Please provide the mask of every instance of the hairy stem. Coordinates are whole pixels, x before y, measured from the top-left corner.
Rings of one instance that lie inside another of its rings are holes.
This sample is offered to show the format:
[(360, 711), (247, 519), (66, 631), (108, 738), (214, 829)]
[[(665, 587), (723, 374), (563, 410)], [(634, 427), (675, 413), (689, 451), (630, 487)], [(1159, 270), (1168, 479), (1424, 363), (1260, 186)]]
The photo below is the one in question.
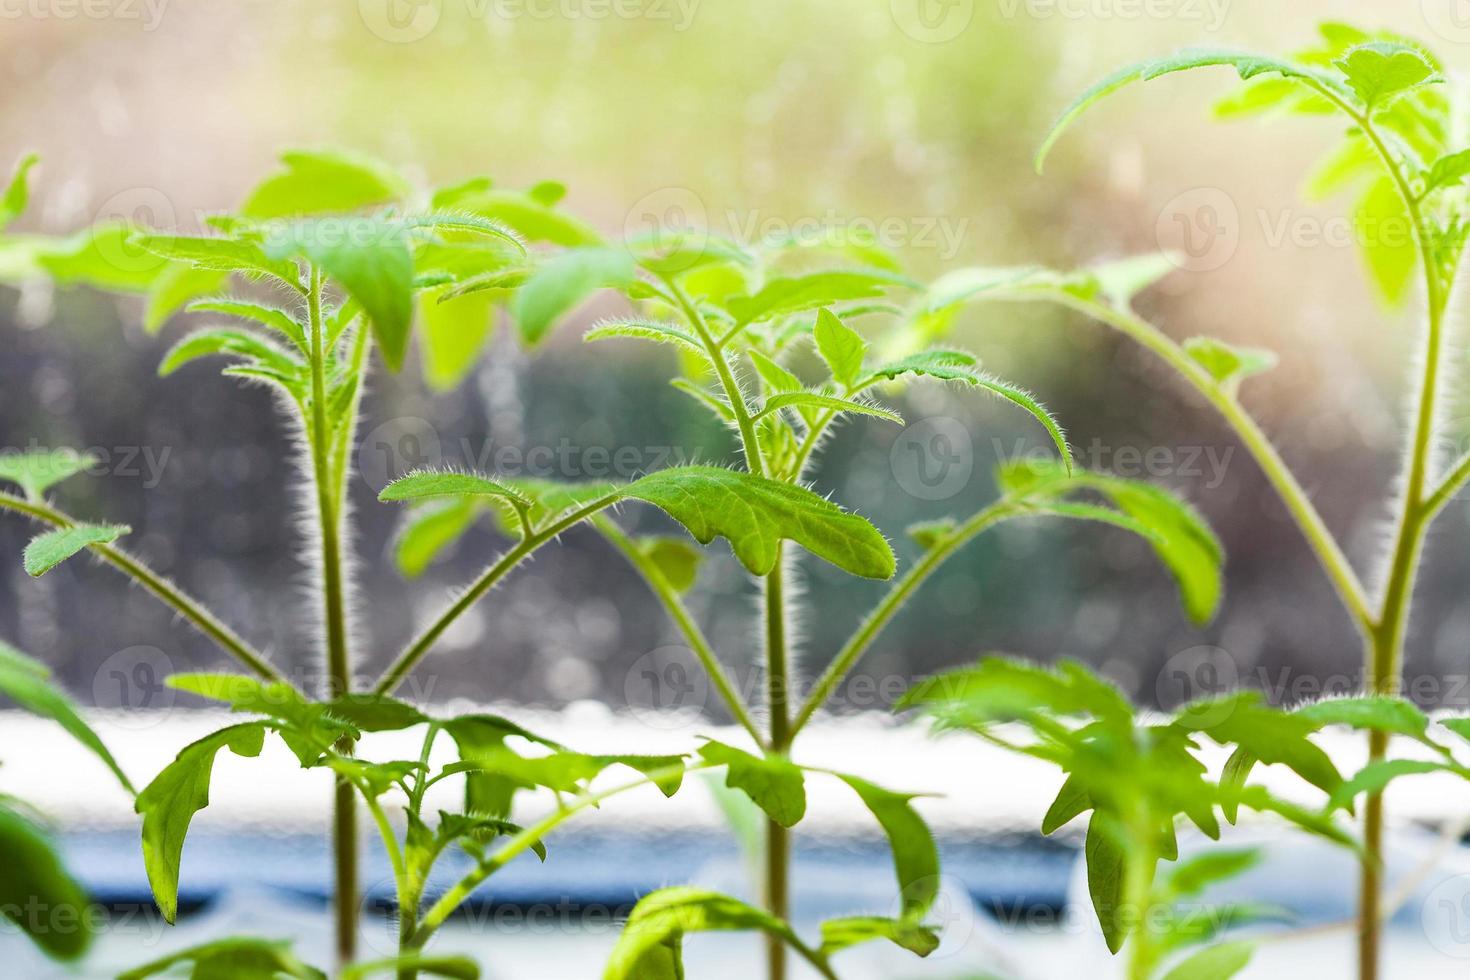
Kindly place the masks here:
[[(788, 700), (790, 683), (786, 629), (785, 575), (783, 547), (778, 544), (776, 565), (766, 579), (765, 608), (766, 634), (767, 700), (769, 715), (769, 746), (772, 752), (783, 753), (789, 751), (791, 743)], [(787, 921), (790, 913), (789, 888), (791, 845), (789, 829), (769, 817), (767, 823), (764, 897), (767, 910), (779, 921)], [(786, 945), (779, 937), (767, 934), (768, 980), (785, 980), (787, 972)]]
[[(260, 653), (220, 620), (201, 603), (124, 551), (111, 545), (92, 545), (90, 550), (102, 560), (127, 575), (186, 620), (228, 654), (257, 676), (272, 681), (285, 681), (285, 677)], [(29, 501), (0, 491), (0, 509), (8, 509), (58, 528), (69, 528), (79, 522), (41, 501)]]
[(1026, 512), (1023, 505), (1003, 501), (990, 506), (976, 514), (928, 550), (916, 564), (890, 588), (888, 593), (845, 644), (815, 684), (792, 723), (790, 735), (794, 738), (829, 698), (875, 639), (907, 601), (910, 595), (953, 553), (973, 538), (1001, 521)]
[[(329, 697), (348, 695), (351, 684), (351, 669), (347, 638), (344, 564), (341, 540), (341, 490), (346, 484), (333, 468), (334, 446), (330, 433), (327, 404), (325, 324), (322, 313), (322, 274), (313, 267), (308, 297), (311, 351), (311, 413), (308, 424), (310, 456), (317, 503), (320, 540), (319, 560), (323, 587), (324, 621)], [(334, 791), (333, 818), (335, 949), (339, 965), (351, 964), (356, 954), (359, 885), (358, 854), (357, 796), (350, 781), (339, 775)], [(347, 755), (352, 745), (343, 742), (337, 749)]]
[(414, 940), (416, 948), (422, 948), (441, 925), (482, 883), (516, 857), (529, 850), (549, 833), (571, 818), (588, 809), (596, 807), (608, 799), (641, 787), (652, 785), (680, 773), (690, 773), (714, 767), (708, 763), (697, 763), (687, 766), (679, 764), (654, 771), (637, 780), (594, 793), (585, 793), (565, 803), (554, 812), (512, 837), (440, 897), (421, 918)]
[(481, 575), (401, 653), (374, 687), (374, 694), (387, 694), (392, 692), (433, 647), (456, 620), (471, 608), (507, 574), (539, 548), (570, 528), (618, 501), (616, 494), (596, 500), (573, 511), (544, 528), (526, 536)]
[[(1405, 471), (1403, 496), (1380, 612), (1365, 651), (1371, 694), (1396, 694), (1400, 687), (1405, 632), (1425, 534), (1435, 506), (1435, 493), (1427, 489), (1437, 415), (1443, 351), (1443, 329), (1446, 300), (1429, 227), (1407, 177), (1367, 116), (1356, 118), (1392, 179), (1408, 212), (1418, 248), (1426, 288), (1427, 318), (1422, 369), (1410, 448)], [(1382, 791), (1368, 795), (1364, 813), (1364, 859), (1361, 872), (1358, 946), (1360, 980), (1377, 980), (1380, 974), (1381, 944), (1381, 877), (1384, 818)], [(1374, 730), (1369, 736), (1369, 764), (1384, 759), (1389, 744), (1386, 734)]]

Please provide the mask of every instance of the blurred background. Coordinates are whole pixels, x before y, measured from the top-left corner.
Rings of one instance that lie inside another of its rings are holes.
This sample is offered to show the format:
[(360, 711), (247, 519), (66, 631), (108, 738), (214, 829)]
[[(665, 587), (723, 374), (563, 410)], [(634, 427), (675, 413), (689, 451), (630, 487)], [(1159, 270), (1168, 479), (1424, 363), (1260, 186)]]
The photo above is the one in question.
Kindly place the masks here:
[[(21, 230), (63, 234), (116, 215), (191, 232), (205, 215), (234, 207), (287, 147), (334, 144), (374, 154), (438, 185), (482, 174), (514, 187), (554, 178), (571, 187), (567, 206), (613, 237), (673, 201), (713, 229), (750, 241), (803, 224), (870, 223), (921, 277), (966, 265), (1075, 265), (1182, 246), (1191, 256), (1138, 305), (1173, 336), (1211, 335), (1280, 352), (1280, 367), (1248, 384), (1245, 396), (1361, 569), (1369, 567), (1384, 536), (1415, 334), (1413, 312), (1387, 313), (1370, 292), (1339, 201), (1306, 203), (1301, 184), (1341, 125), (1335, 121), (1215, 123), (1208, 105), (1229, 88), (1228, 70), (1139, 87), (1084, 119), (1038, 177), (1030, 159), (1055, 114), (1080, 89), (1120, 63), (1189, 44), (1287, 51), (1312, 42), (1316, 21), (1334, 18), (1423, 38), (1453, 67), (1470, 68), (1470, 19), (1454, 0), (1398, 2), (903, 0), (359, 0), (333, 3), (25, 0), (0, 7), (0, 167), (33, 149), (44, 157)], [(1259, 472), (1215, 418), (1147, 355), (1075, 315), (1010, 305), (967, 311), (956, 337), (994, 370), (1036, 391), (1062, 419), (1084, 464), (1170, 485), (1198, 504), (1229, 552), (1226, 606), (1211, 627), (1192, 628), (1147, 547), (1120, 532), (1084, 526), (1013, 525), (986, 536), (949, 562), (884, 635), (836, 706), (864, 726), (916, 677), (994, 649), (1047, 661), (1070, 655), (1100, 667), (1145, 705), (1169, 706), (1216, 686), (1261, 686), (1280, 703), (1358, 687), (1360, 652), (1352, 625)], [(312, 678), (316, 651), (302, 645), (305, 594), (290, 437), (264, 391), (239, 387), (205, 364), (160, 381), (157, 361), (191, 317), (148, 336), (134, 300), (39, 285), (0, 291), (0, 448), (73, 446), (101, 453), (104, 473), (58, 493), (68, 510), (133, 525), (135, 550), (205, 599), (299, 678)], [(396, 511), (374, 501), (389, 476), (420, 463), (480, 466), (504, 449), (551, 452), (553, 478), (630, 477), (605, 461), (628, 449), (637, 472), (681, 459), (730, 460), (734, 445), (666, 384), (672, 362), (638, 344), (583, 346), (579, 328), (618, 307), (597, 299), (540, 351), (521, 351), (508, 330), (460, 390), (431, 396), (415, 370), (374, 380), (355, 483), (364, 673), (385, 663), (452, 588), (481, 568), (503, 543), (485, 529), (421, 579), (406, 584), (389, 561)], [(566, 718), (646, 717), (645, 670), (679, 660), (676, 633), (620, 558), (592, 534), (571, 534), (508, 582), (454, 633), (408, 693), (425, 702), (508, 703)], [(190, 707), (156, 682), (172, 670), (225, 666), (209, 647), (121, 578), (78, 561), (34, 582), (19, 567), (29, 529), (7, 519), (0, 537), (0, 634), (50, 663), (81, 703), (101, 709)], [(997, 462), (1047, 445), (1022, 415), (977, 395), (919, 387), (901, 405), (909, 430), (870, 421), (848, 425), (831, 444), (816, 484), (894, 537), (916, 521), (970, 514), (995, 496), (989, 473)], [(1407, 671), (1425, 705), (1469, 707), (1466, 510), (1457, 505), (1441, 520), (1419, 589)], [(754, 687), (753, 593), (721, 545), (690, 602), (726, 661)], [(801, 570), (815, 610), (802, 629), (802, 668), (817, 673), (882, 589), (813, 562)], [(935, 494), (917, 481), (915, 441), (933, 430), (955, 434), (963, 472)], [(681, 706), (706, 706), (695, 688)]]

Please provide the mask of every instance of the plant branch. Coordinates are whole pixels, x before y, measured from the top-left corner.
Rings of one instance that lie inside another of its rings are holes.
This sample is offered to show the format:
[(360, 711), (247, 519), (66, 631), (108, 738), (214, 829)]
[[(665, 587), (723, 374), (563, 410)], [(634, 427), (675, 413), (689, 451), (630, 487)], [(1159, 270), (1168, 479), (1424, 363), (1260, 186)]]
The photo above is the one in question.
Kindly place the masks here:
[(907, 601), (910, 595), (953, 553), (976, 536), (1002, 521), (1027, 512), (1024, 507), (1008, 501), (1001, 501), (980, 511), (928, 550), (912, 568), (890, 588), (889, 592), (867, 617), (819, 678), (792, 723), (791, 738), (800, 732), (832, 694), (875, 639)]
[[(193, 625), (204, 635), (257, 676), (270, 681), (285, 682), (286, 678), (260, 653), (220, 620), (200, 602), (123, 550), (111, 545), (90, 545), (92, 552), (105, 562), (127, 575)], [(0, 490), (0, 509), (7, 509), (58, 528), (69, 528), (78, 524), (76, 520), (41, 501), (28, 501)]]
[(733, 682), (723, 667), (704, 633), (692, 617), (680, 596), (655, 564), (612, 521), (600, 517), (593, 520), (594, 525), (643, 577), (684, 636), (734, 718), (759, 745), (764, 746), (765, 742)]
[(422, 918), (414, 939), (414, 947), (421, 948), (441, 924), (488, 878), (518, 856), (529, 850), (547, 834), (584, 810), (596, 807), (610, 798), (660, 781), (681, 773), (686, 774), (712, 768), (714, 764), (702, 762), (686, 766), (682, 764), (659, 769), (635, 781), (594, 793), (588, 792), (579, 795), (536, 823), (516, 834), (440, 897)]
[(466, 612), (487, 593), (508, 573), (539, 548), (569, 528), (617, 502), (617, 494), (611, 494), (578, 508), (532, 535), (525, 537), (473, 582), (458, 599), (413, 641), (394, 662), (375, 686), (374, 694), (390, 694), (432, 648), (455, 621)]

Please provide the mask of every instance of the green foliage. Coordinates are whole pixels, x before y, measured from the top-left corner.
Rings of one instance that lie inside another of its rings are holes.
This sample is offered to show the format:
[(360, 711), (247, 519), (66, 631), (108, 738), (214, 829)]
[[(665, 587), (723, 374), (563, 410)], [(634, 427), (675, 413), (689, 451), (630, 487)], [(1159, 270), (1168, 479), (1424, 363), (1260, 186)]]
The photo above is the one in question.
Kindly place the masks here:
[(46, 666), (0, 641), (0, 693), (27, 711), (55, 721), (71, 736), (95, 754), (111, 771), (130, 794), (134, 792), (132, 785), (100, 738), (82, 719), (70, 699), (52, 683), (50, 671)]
[(24, 553), (24, 569), (32, 578), (41, 576), (88, 547), (110, 544), (131, 531), (129, 527), (121, 525), (99, 525), (80, 524), (39, 534), (28, 544)]
[[(1211, 839), (1222, 833), (1217, 815), (1241, 806), (1278, 815), (1300, 828), (1351, 848), (1353, 841), (1327, 817), (1277, 799), (1259, 788), (1210, 781), (1196, 736), (1202, 733), (1223, 744), (1261, 752), (1287, 765), (1330, 794), (1342, 782), (1331, 762), (1308, 738), (1316, 728), (1310, 721), (1264, 708), (1249, 694), (1188, 705), (1164, 724), (1139, 717), (1118, 690), (1077, 663), (1065, 662), (1052, 670), (992, 656), (971, 668), (940, 674), (913, 687), (899, 707), (923, 709), (942, 729), (967, 731), (1060, 768), (1066, 777), (1042, 824), (1043, 833), (1053, 833), (1090, 811), (1084, 853), (1092, 902), (1108, 946), (1115, 953), (1133, 938), (1135, 963), (1144, 963), (1143, 976), (1168, 952), (1215, 936), (1168, 915), (1144, 929), (1138, 910), (1145, 906), (1166, 908), (1250, 867), (1254, 857), (1236, 852), (1209, 852), (1180, 865), (1158, 885), (1158, 863), (1177, 860), (1176, 825), (1183, 818)], [(1033, 738), (1021, 744), (994, 726), (1020, 722)], [(1243, 909), (1227, 909), (1214, 921), (1241, 921), (1256, 913)]]
[(681, 887), (660, 890), (645, 896), (633, 910), (603, 972), (603, 980), (677, 980), (684, 976), (682, 941), (690, 933), (718, 931), (760, 931), (779, 938), (803, 957), (824, 977), (835, 980), (835, 976), (822, 954), (805, 946), (787, 924), (762, 911), (731, 897), (691, 888)]
[(1112, 520), (1110, 516), (1087, 510), (1079, 510), (1066, 499), (1078, 491), (1094, 491), (1129, 521), (1126, 525), (1148, 538), (1159, 558), (1173, 574), (1179, 586), (1185, 610), (1196, 623), (1202, 625), (1213, 619), (1223, 596), (1222, 568), (1225, 555), (1219, 541), (1196, 510), (1172, 494), (1152, 485), (1098, 473), (1071, 474), (1056, 466), (1029, 461), (1001, 466), (997, 478), (1006, 497), (1036, 510), (1065, 516)]
[(789, 828), (799, 823), (805, 814), (807, 803), (802, 769), (780, 755), (755, 756), (726, 744), (710, 740), (700, 747), (700, 755), (708, 762), (726, 767), (726, 786), (743, 792), (781, 826)]
[(170, 972), (179, 965), (191, 965), (191, 976), (199, 980), (280, 980), (284, 977), (294, 980), (326, 980), (326, 974), (303, 963), (293, 954), (290, 942), (246, 937), (235, 937), (206, 943), (164, 957), (119, 975), (118, 980), (142, 980)]
[(1424, 48), (1389, 33), (1371, 34), (1343, 24), (1324, 24), (1320, 43), (1285, 59), (1235, 52), (1207, 50), (1189, 51), (1123, 68), (1094, 85), (1064, 111), (1037, 155), (1038, 169), (1066, 128), (1096, 102), (1132, 82), (1207, 66), (1233, 66), (1246, 86), (1219, 106), (1221, 116), (1238, 117), (1269, 111), (1313, 115), (1336, 112), (1346, 117), (1350, 127), (1313, 178), (1312, 188), (1320, 195), (1355, 186), (1362, 191), (1353, 213), (1369, 272), (1382, 298), (1393, 307), (1404, 304), (1422, 253), (1430, 256), (1442, 289), (1447, 289), (1464, 243), (1463, 201), (1449, 201), (1436, 193), (1457, 186), (1463, 177), (1463, 147), (1452, 144), (1451, 103), (1438, 63)]
[(39, 163), (39, 155), (31, 153), (22, 157), (15, 166), (0, 198), (0, 231), (17, 219), (25, 210), (29, 199), (29, 178), (31, 170)]
[[(33, 821), (4, 802), (0, 802), (0, 860), (4, 863), (5, 873), (0, 876), (0, 916), (33, 941), (47, 955), (58, 960), (76, 960), (85, 954), (93, 937), (93, 919), (88, 913), (89, 899), (83, 886), (67, 871), (46, 832)], [(0, 689), (5, 689), (4, 667), (0, 660)], [(38, 907), (46, 913), (39, 919), (28, 911)]]
[(194, 815), (209, 805), (209, 784), (218, 751), (227, 748), (239, 756), (257, 757), (263, 748), (265, 728), (261, 723), (247, 723), (227, 727), (190, 744), (137, 796), (136, 810), (143, 817), (142, 836), (144, 863), (156, 902), (166, 921), (173, 924), (177, 914), (178, 884), (184, 841)]
[(0, 480), (19, 485), (30, 500), (39, 500), (54, 486), (93, 467), (98, 460), (89, 454), (68, 451), (0, 454)]

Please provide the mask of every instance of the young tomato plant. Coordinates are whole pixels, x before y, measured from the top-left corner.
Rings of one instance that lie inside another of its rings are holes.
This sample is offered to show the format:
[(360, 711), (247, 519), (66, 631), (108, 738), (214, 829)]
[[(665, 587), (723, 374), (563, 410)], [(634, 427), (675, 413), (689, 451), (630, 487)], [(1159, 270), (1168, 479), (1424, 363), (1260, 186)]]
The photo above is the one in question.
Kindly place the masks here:
[[(679, 887), (649, 894), (635, 909), (604, 975), (610, 980), (682, 975), (681, 937), (700, 930), (761, 930), (768, 936), (768, 977), (785, 978), (790, 949), (830, 977), (832, 955), (860, 942), (884, 938), (924, 956), (939, 940), (924, 921), (937, 893), (938, 853), (908, 794), (879, 788), (859, 776), (802, 766), (798, 737), (912, 594), (948, 557), (988, 529), (1015, 518), (1050, 515), (1114, 524), (1146, 537), (1179, 581), (1186, 608), (1199, 621), (1210, 619), (1220, 598), (1220, 546), (1192, 509), (1160, 489), (1099, 474), (1075, 474), (1060, 426), (1029, 393), (982, 371), (974, 354), (928, 347), (927, 339), (967, 297), (951, 283), (925, 288), (908, 277), (894, 257), (875, 247), (833, 249), (773, 241), (752, 249), (713, 235), (664, 232), (610, 247), (583, 248), (533, 258), (524, 271), (492, 273), (448, 290), (449, 299), (522, 282), (520, 296), (581, 294), (597, 285), (619, 290), (634, 304), (635, 314), (595, 324), (585, 335), (590, 342), (626, 338), (668, 345), (678, 353), (682, 372), (671, 383), (729, 427), (741, 467), (678, 466), (624, 485), (560, 485), (454, 472), (417, 472), (388, 487), (383, 498), (413, 503), (399, 545), (406, 571), (417, 570), (483, 512), (519, 541), (469, 590), (462, 602), (473, 602), (538, 545), (579, 521), (590, 521), (633, 565), (665, 607), (750, 743), (743, 748), (708, 740), (697, 752), (704, 763), (725, 766), (727, 786), (748, 796), (765, 814), (763, 909), (703, 891)], [(998, 501), (972, 515), (925, 524), (911, 531), (920, 553), (813, 680), (804, 680), (790, 625), (799, 608), (795, 545), (855, 576), (885, 580), (896, 574), (896, 556), (876, 528), (806, 489), (824, 441), (836, 423), (854, 415), (893, 423), (897, 414), (874, 397), (926, 379), (996, 395), (1031, 415), (1056, 446), (1060, 460), (1053, 465), (1003, 467)], [(806, 777), (838, 778), (850, 787), (889, 837), (901, 896), (896, 917), (859, 916), (824, 923), (820, 944), (805, 943), (789, 925), (790, 833), (806, 813)], [(602, 511), (625, 499), (653, 503), (684, 525), (701, 544), (723, 535), (764, 594), (759, 636), (765, 679), (763, 703), (748, 704), (681, 596), (697, 578), (697, 559), (663, 538), (633, 538)], [(415, 646), (392, 668), (380, 690), (386, 694), (420, 657)]]
[[(475, 975), (473, 963), (424, 955), (423, 943), (476, 885), (521, 852), (540, 850), (542, 835), (604, 797), (587, 783), (615, 762), (643, 771), (640, 782), (673, 792), (681, 781), (684, 759), (584, 756), (486, 715), (438, 720), (382, 695), (352, 690), (351, 553), (355, 539), (346, 504), (348, 469), (363, 387), (373, 349), (392, 371), (404, 364), (418, 306), (428, 380), (439, 387), (453, 384), (472, 366), (491, 328), (491, 293), (459, 301), (441, 294), (463, 279), (525, 266), (528, 242), (583, 243), (597, 240), (594, 232), (555, 208), (563, 190), (551, 183), (523, 192), (502, 190), (481, 179), (424, 196), (380, 162), (333, 152), (287, 153), (282, 170), (255, 187), (237, 213), (209, 218), (209, 234), (192, 235), (106, 224), (65, 240), (17, 235), (4, 241), (7, 276), (46, 274), (58, 281), (146, 293), (150, 328), (182, 309), (232, 318), (240, 323), (190, 333), (167, 353), (159, 373), (168, 375), (200, 357), (222, 356), (233, 361), (224, 374), (269, 388), (298, 432), (306, 497), (312, 502), (309, 562), (318, 578), (316, 625), (303, 642), (319, 652), (325, 682), (317, 692), (300, 691), (259, 651), (191, 596), (117, 545), (130, 528), (75, 520), (46, 497), (53, 486), (88, 469), (86, 458), (61, 452), (8, 456), (0, 464), (0, 480), (21, 492), (0, 492), (0, 507), (50, 527), (25, 548), (25, 570), (38, 577), (85, 551), (136, 581), (250, 671), (243, 676), (185, 675), (169, 679), (173, 686), (225, 702), (252, 717), (189, 745), (137, 795), (145, 864), (160, 910), (173, 922), (185, 835), (195, 813), (207, 806), (209, 778), (221, 749), (249, 758), (261, 753), (267, 735), (279, 736), (304, 767), (333, 775), (336, 950), (346, 976), (373, 973)], [(365, 807), (382, 833), (398, 885), (401, 957), (355, 967), (359, 807)], [(139, 978), (191, 962), (197, 974), (259, 977), (320, 975), (279, 943), (249, 938), (213, 943), (153, 963), (129, 974)], [(422, 758), (375, 763), (357, 756), (362, 734), (417, 727), (425, 728)], [(422, 906), (427, 873), (452, 844), (474, 858), (472, 874), (426, 910)], [(535, 786), (570, 795), (556, 815), (524, 830), (506, 820), (515, 791)], [(462, 811), (424, 814), (424, 793), (432, 781), (458, 775), (467, 785)], [(421, 658), (473, 598), (466, 596), (412, 646), (399, 666)], [(26, 204), (29, 157), (6, 188), (1, 216), (7, 223)], [(427, 753), (442, 732), (459, 746), (460, 760), (440, 772), (431, 770)], [(396, 792), (404, 803), (404, 834), (396, 838), (380, 800)], [(225, 292), (234, 281), (250, 287), (248, 296)], [(403, 674), (393, 671), (380, 686), (390, 689)], [(503, 847), (488, 849), (497, 836), (510, 836)]]
[[(1351, 699), (1321, 702), (1291, 714), (1264, 706), (1258, 693), (1245, 692), (1189, 703), (1166, 720), (1143, 719), (1113, 685), (1071, 661), (1050, 670), (990, 657), (973, 667), (938, 675), (912, 688), (900, 706), (921, 709), (933, 718), (937, 730), (969, 732), (990, 743), (1057, 766), (1066, 776), (1040, 826), (1049, 835), (1089, 812), (1084, 851), (1089, 894), (1107, 946), (1115, 954), (1126, 950), (1126, 976), (1133, 980), (1222, 980), (1244, 969), (1252, 955), (1252, 943), (1236, 940), (1210, 945), (1223, 931), (1264, 918), (1282, 916), (1282, 910), (1254, 905), (1200, 906), (1198, 896), (1207, 886), (1244, 872), (1255, 862), (1252, 852), (1209, 850), (1179, 861), (1178, 826), (1185, 821), (1214, 841), (1221, 837), (1221, 817), (1234, 824), (1242, 807), (1286, 819), (1291, 825), (1356, 851), (1357, 842), (1333, 821), (1333, 812), (1361, 790), (1355, 780), (1344, 780), (1326, 753), (1309, 738), (1326, 724), (1348, 724), (1364, 730), (1425, 730), (1425, 719), (1413, 707), (1388, 699)], [(1320, 811), (1291, 804), (1257, 786), (1247, 786), (1237, 759), (1246, 758), (1284, 766), (1321, 792), (1331, 805)], [(1235, 751), (1222, 779), (1213, 782), (1201, 757), (1201, 736)], [(1178, 862), (1161, 876), (1160, 862)]]
[[(1410, 602), (1425, 536), (1438, 514), (1470, 478), (1470, 455), (1442, 463), (1436, 459), (1434, 435), (1446, 401), (1446, 315), (1467, 232), (1464, 180), (1470, 173), (1470, 151), (1458, 142), (1466, 110), (1458, 88), (1445, 84), (1439, 61), (1420, 45), (1391, 34), (1373, 34), (1340, 24), (1323, 25), (1320, 43), (1290, 59), (1218, 50), (1192, 50), (1122, 69), (1092, 87), (1064, 112), (1038, 155), (1038, 168), (1065, 128), (1097, 101), (1133, 82), (1207, 66), (1232, 66), (1247, 85), (1220, 105), (1222, 115), (1286, 114), (1335, 115), (1348, 126), (1312, 181), (1313, 192), (1324, 195), (1350, 189), (1359, 192), (1354, 219), (1371, 228), (1412, 228), (1412, 242), (1385, 233), (1365, 237), (1364, 248), (1372, 283), (1389, 305), (1403, 304), (1420, 277), (1424, 314), (1416, 400), (1408, 428), (1394, 530), (1378, 588), (1371, 594), (1318, 513), (1309, 496), (1238, 399), (1240, 382), (1274, 364), (1273, 354), (1236, 348), (1209, 337), (1178, 343), (1141, 318), (1096, 275), (1016, 269), (972, 274), (963, 287), (976, 299), (1056, 302), (1123, 332), (1165, 360), (1225, 418), (1260, 465), (1310, 545), (1363, 637), (1367, 695), (1394, 695), (1399, 685)], [(1382, 809), (1380, 794), (1369, 792), (1363, 814), (1366, 857), (1362, 865), (1359, 929), (1360, 976), (1365, 980), (1379, 976)], [(1388, 733), (1374, 728), (1368, 735), (1371, 760), (1382, 760), (1388, 747)], [(1131, 266), (1142, 282), (1170, 267), (1144, 259)]]

